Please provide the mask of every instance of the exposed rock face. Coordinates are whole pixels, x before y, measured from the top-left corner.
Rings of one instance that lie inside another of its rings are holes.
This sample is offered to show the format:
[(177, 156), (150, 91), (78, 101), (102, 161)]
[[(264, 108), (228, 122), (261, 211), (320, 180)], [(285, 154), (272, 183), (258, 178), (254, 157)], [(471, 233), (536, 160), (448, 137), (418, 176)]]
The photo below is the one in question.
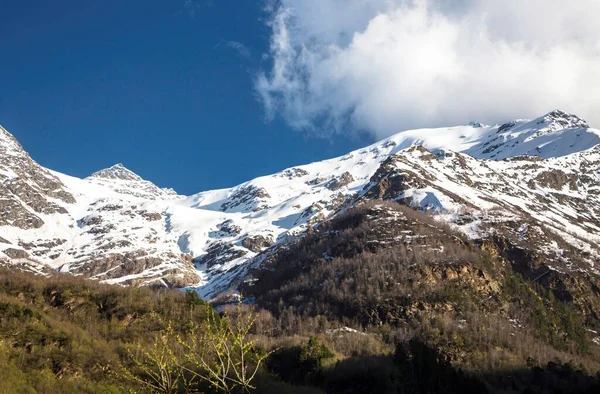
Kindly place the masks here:
[(242, 242), (242, 246), (243, 246), (253, 252), (257, 253), (270, 246), (274, 243), (273, 239), (271, 237), (267, 237), (260, 235), (255, 236), (249, 236), (245, 238)]
[(13, 259), (25, 259), (29, 257), (29, 255), (26, 251), (18, 249), (12, 248), (7, 248), (2, 251), (4, 254)]
[(325, 218), (325, 216), (322, 211), (325, 209), (321, 203), (317, 202), (312, 204), (304, 210), (301, 214), (299, 218), (296, 222), (297, 223), (304, 221), (310, 225), (317, 223)]
[(543, 117), (536, 122), (539, 124), (545, 124), (548, 131), (557, 131), (566, 129), (571, 128), (590, 128), (589, 124), (581, 118), (575, 115), (559, 110), (554, 110)]
[(162, 219), (162, 215), (160, 213), (154, 212), (150, 212), (143, 210), (139, 210), (141, 211), (137, 211), (137, 214), (141, 216), (148, 221), (159, 221)]
[(499, 133), (510, 130), (512, 128), (517, 125), (517, 123), (516, 121), (512, 121), (503, 124), (498, 128), (497, 133)]
[(285, 170), (276, 176), (285, 177), (291, 180), (291, 179), (300, 178), (309, 175), (307, 171), (300, 168), (293, 168)]
[(249, 184), (248, 186), (242, 187), (234, 191), (227, 201), (221, 205), (221, 210), (225, 212), (240, 211), (248, 210), (255, 211), (259, 211), (268, 208), (268, 205), (266, 201), (270, 196), (268, 192), (264, 188), (260, 188)]
[(247, 251), (235, 248), (233, 245), (221, 242), (215, 242), (207, 248), (207, 252), (204, 256), (197, 257), (194, 261), (197, 265), (204, 266), (209, 270), (215, 266), (224, 264), (244, 256), (247, 252)]
[(306, 182), (306, 184), (310, 186), (314, 186), (322, 183), (326, 181), (328, 179), (324, 177), (316, 177)]
[(151, 256), (145, 251), (140, 251), (120, 254), (111, 254), (74, 266), (69, 266), (69, 272), (86, 276), (96, 279), (108, 281), (110, 283), (112, 279), (131, 278), (124, 281), (119, 279), (119, 283), (133, 285), (149, 284), (170, 287), (179, 287), (192, 285), (198, 283), (198, 278), (192, 263), (192, 256), (170, 254), (160, 258)]
[[(403, 156), (399, 155), (396, 156), (392, 155), (385, 160), (370, 179), (370, 183), (365, 186), (364, 197), (369, 198), (396, 200), (403, 197), (406, 190), (413, 188), (421, 188), (426, 187), (427, 183), (424, 179), (415, 173), (413, 169), (409, 170), (400, 169), (397, 164), (406, 160)], [(419, 156), (429, 161), (433, 158), (437, 159), (428, 151), (426, 156)], [(420, 147), (412, 151), (423, 153), (424, 148)]]
[(0, 126), (0, 225), (12, 226), (24, 229), (39, 228), (45, 223), (37, 214), (51, 214), (56, 213), (67, 214), (66, 210), (52, 200), (57, 200), (67, 203), (75, 203), (75, 198), (65, 190), (64, 186), (56, 177), (33, 161), (14, 137)]
[[(44, 222), (36, 215), (32, 213), (19, 201), (11, 197), (0, 199), (0, 224), (6, 226), (12, 226), (23, 229), (39, 228), (43, 226)], [(0, 187), (0, 193), (9, 194)]]
[(354, 182), (354, 179), (352, 175), (348, 172), (344, 172), (343, 174), (332, 179), (325, 185), (328, 189), (332, 191), (336, 191), (348, 185), (353, 182)]
[(546, 171), (541, 173), (536, 176), (535, 180), (540, 186), (554, 189), (558, 190), (562, 189), (565, 185), (569, 185), (570, 190), (577, 190), (577, 186), (578, 176), (574, 174), (568, 175), (562, 171), (558, 169), (552, 169), (554, 170)]
[(223, 222), (218, 225), (218, 231), (222, 234), (216, 234), (219, 236), (236, 236), (240, 234), (242, 230), (240, 226), (234, 224), (233, 220), (230, 219)]
[(63, 245), (67, 242), (65, 239), (61, 239), (55, 238), (56, 239), (40, 240), (33, 242), (19, 242), (19, 246), (24, 249), (33, 256), (37, 258), (47, 258), (54, 259), (60, 256), (60, 252), (58, 251), (62, 245)]

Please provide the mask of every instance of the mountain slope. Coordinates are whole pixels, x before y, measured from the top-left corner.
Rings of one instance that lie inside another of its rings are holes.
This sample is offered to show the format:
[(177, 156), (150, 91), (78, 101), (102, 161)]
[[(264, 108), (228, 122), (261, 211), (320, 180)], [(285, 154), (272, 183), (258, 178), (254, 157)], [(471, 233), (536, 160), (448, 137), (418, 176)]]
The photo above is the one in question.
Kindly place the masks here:
[(448, 128), (404, 131), (370, 146), (337, 158), (291, 168), (275, 174), (258, 178), (232, 188), (205, 192), (186, 197), (158, 187), (119, 164), (80, 180), (48, 170), (33, 162), (8, 131), (0, 130), (2, 193), (6, 214), (0, 230), (2, 256), (6, 262), (16, 263), (40, 272), (50, 269), (84, 275), (111, 283), (166, 286), (193, 286), (204, 296), (210, 297), (237, 286), (248, 272), (330, 215), (366, 199), (380, 198), (397, 200), (415, 208), (431, 212), (436, 218), (452, 224), (474, 239), (488, 239), (500, 232), (515, 241), (528, 240), (541, 260), (549, 258), (547, 266), (559, 271), (576, 270), (595, 273), (598, 260), (599, 198), (600, 132), (576, 116), (558, 110), (531, 121), (520, 120), (494, 126), (477, 124)]

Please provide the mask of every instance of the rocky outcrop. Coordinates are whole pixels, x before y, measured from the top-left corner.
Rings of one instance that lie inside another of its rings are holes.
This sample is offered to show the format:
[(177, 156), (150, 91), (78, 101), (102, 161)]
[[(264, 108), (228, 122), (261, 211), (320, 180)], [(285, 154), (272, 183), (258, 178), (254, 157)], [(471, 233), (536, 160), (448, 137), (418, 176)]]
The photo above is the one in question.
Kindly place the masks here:
[(220, 232), (219, 236), (227, 236), (231, 237), (236, 236), (240, 234), (242, 230), (240, 226), (234, 224), (233, 220), (230, 219), (223, 222), (218, 225), (219, 232)]
[(297, 178), (300, 178), (309, 175), (307, 171), (300, 168), (293, 168), (282, 171), (278, 176), (287, 178), (290, 180)]
[(23, 229), (31, 229), (40, 228), (44, 223), (38, 214), (52, 214), (56, 213), (67, 214), (66, 210), (54, 201), (57, 200), (67, 204), (76, 202), (74, 197), (65, 190), (64, 186), (56, 177), (33, 161), (12, 135), (0, 127), (0, 225), (14, 226)]
[(268, 192), (264, 188), (260, 188), (253, 185), (249, 185), (235, 190), (228, 200), (221, 205), (221, 210), (224, 212), (239, 211), (259, 211), (268, 208), (267, 199), (271, 198)]
[(204, 267), (208, 270), (216, 266), (220, 266), (226, 263), (242, 257), (247, 254), (247, 251), (239, 249), (229, 243), (219, 242), (214, 242), (206, 249), (207, 253), (194, 259), (195, 266)]
[(150, 212), (143, 210), (142, 210), (135, 212), (139, 215), (142, 216), (145, 220), (150, 221), (158, 221), (162, 220), (162, 216), (160, 213), (154, 212)]
[(258, 235), (256, 236), (247, 236), (242, 242), (242, 246), (248, 249), (253, 252), (257, 253), (270, 246), (274, 243), (272, 237), (266, 236)]
[(67, 269), (71, 273), (82, 275), (96, 279), (108, 281), (114, 280), (118, 283), (131, 285), (154, 284), (158, 281), (164, 281), (163, 286), (172, 287), (181, 287), (196, 284), (199, 280), (198, 275), (193, 265), (191, 256), (182, 254), (167, 254), (161, 257), (151, 256), (146, 250), (133, 251), (121, 254), (109, 254), (73, 265), (61, 267), (59, 271)]
[(307, 185), (311, 186), (315, 186), (327, 181), (327, 178), (323, 177), (316, 177), (306, 182)]
[(578, 178), (575, 174), (568, 175), (562, 171), (557, 169), (553, 169), (553, 170), (541, 172), (534, 179), (540, 186), (554, 189), (559, 190), (568, 184), (570, 190), (577, 190), (577, 182)]
[(12, 259), (25, 259), (29, 257), (29, 255), (26, 251), (19, 249), (11, 248), (7, 248), (2, 251), (4, 254)]
[(354, 178), (349, 172), (345, 172), (339, 176), (337, 176), (332, 179), (325, 184), (325, 187), (332, 191), (336, 191), (344, 187), (345, 187), (351, 183), (354, 182)]
[(42, 227), (44, 223), (43, 220), (33, 213), (16, 198), (0, 186), (0, 192), (5, 197), (0, 199), (0, 225), (7, 226), (13, 226), (22, 229), (36, 229)]

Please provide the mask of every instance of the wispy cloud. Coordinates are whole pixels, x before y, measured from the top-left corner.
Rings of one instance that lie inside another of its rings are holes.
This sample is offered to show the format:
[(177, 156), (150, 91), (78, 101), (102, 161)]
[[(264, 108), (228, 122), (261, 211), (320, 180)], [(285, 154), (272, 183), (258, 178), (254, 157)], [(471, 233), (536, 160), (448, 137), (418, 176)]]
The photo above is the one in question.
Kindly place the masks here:
[(243, 58), (249, 59), (251, 57), (251, 53), (248, 47), (242, 43), (241, 42), (233, 41), (229, 41), (225, 44), (227, 48), (231, 49), (236, 52), (236, 54)]
[(204, 7), (209, 7), (214, 6), (214, 0), (185, 0), (182, 9), (179, 13), (186, 14), (191, 18), (195, 18), (196, 14), (197, 14), (198, 10)]
[(600, 30), (596, 16), (600, 14), (600, 2), (596, 0), (451, 0), (281, 0), (267, 2), (271, 34), (268, 69), (256, 77), (255, 86), (269, 117), (281, 116), (295, 128), (325, 135), (352, 130), (368, 130), (379, 138), (406, 128), (463, 124), (471, 120), (492, 123), (504, 121), (513, 117), (534, 117), (556, 107), (579, 114), (600, 127)]

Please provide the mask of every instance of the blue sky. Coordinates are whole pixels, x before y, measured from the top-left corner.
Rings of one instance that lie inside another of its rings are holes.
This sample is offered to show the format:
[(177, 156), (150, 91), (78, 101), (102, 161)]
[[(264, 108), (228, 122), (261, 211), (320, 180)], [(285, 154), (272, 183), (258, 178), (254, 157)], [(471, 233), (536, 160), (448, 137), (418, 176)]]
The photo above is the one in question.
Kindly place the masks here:
[(221, 0), (188, 2), (181, 0), (32, 1), (28, 2), (2, 0), (0, 4), (0, 87), (0, 124), (16, 136), (36, 161), (49, 168), (79, 177), (120, 162), (143, 177), (163, 187), (172, 187), (183, 194), (230, 186), (289, 167), (335, 156), (371, 142), (372, 138), (352, 137), (315, 138), (293, 129), (279, 117), (265, 122), (265, 111), (256, 94), (253, 78), (262, 70), (268, 70), (271, 62), (263, 56), (269, 49), (270, 32), (261, 2), (254, 0)]
[(14, 134), (37, 161), (50, 168), (80, 177), (119, 162), (162, 187), (172, 187), (184, 194), (226, 187), (289, 167), (337, 156), (405, 129), (462, 125), (474, 121), (495, 125), (517, 118), (535, 118), (557, 108), (582, 116), (593, 126), (600, 127), (600, 28), (596, 17), (600, 12), (599, 0), (502, 0), (106, 0), (100, 1), (0, 0), (0, 123)]

